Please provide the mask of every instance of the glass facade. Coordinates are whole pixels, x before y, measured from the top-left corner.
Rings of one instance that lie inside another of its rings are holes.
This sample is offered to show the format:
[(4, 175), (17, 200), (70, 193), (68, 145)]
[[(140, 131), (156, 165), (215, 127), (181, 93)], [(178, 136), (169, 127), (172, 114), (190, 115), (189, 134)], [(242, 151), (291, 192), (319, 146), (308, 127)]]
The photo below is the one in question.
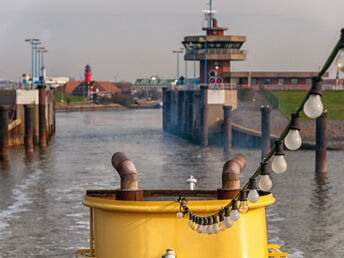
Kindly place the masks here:
[[(207, 44), (207, 48), (211, 48), (224, 49), (222, 48), (228, 49), (226, 48), (233, 49), (240, 49), (243, 43), (244, 42), (208, 42)], [(184, 42), (185, 45), (187, 49), (193, 49), (194, 46), (197, 49), (204, 49), (205, 47), (205, 43), (203, 42)]]

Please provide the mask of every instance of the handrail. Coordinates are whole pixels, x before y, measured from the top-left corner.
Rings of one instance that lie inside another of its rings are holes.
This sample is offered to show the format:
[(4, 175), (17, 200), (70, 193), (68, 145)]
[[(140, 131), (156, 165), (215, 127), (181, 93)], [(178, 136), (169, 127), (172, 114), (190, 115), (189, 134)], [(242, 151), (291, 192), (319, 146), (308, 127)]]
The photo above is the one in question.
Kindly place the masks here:
[(14, 129), (16, 127), (20, 126), (21, 124), (21, 119), (17, 119), (8, 124), (8, 131), (10, 131)]

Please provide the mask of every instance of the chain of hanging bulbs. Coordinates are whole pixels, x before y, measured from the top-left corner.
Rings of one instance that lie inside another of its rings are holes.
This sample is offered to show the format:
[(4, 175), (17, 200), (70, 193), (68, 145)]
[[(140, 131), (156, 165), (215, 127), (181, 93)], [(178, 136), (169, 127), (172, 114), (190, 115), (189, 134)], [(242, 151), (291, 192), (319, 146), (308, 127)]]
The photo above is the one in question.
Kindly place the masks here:
[[(302, 109), (307, 116), (311, 118), (316, 118), (322, 115), (323, 111), (323, 105), (321, 101), (321, 97), (322, 85), (321, 86), (322, 77), (338, 54), (336, 65), (337, 70), (344, 73), (344, 27), (341, 31), (341, 37), (318, 76), (312, 79), (312, 86), (295, 113), (291, 115), (291, 119), (272, 149), (266, 156), (261, 163), (257, 171), (253, 174), (237, 196), (228, 204), (222, 208), (215, 214), (206, 217), (198, 216), (192, 213), (184, 200), (177, 200), (180, 204), (180, 211), (176, 215), (177, 218), (182, 218), (185, 214), (189, 214), (188, 226), (192, 229), (199, 233), (216, 234), (229, 228), (233, 225), (233, 221), (239, 221), (240, 213), (244, 214), (248, 212), (249, 208), (247, 203), (247, 199), (253, 203), (257, 202), (259, 199), (256, 183), (256, 178), (260, 175), (258, 185), (259, 189), (265, 192), (269, 191), (272, 187), (272, 182), (269, 175), (268, 162), (274, 155), (271, 167), (274, 172), (278, 174), (284, 173), (287, 169), (287, 164), (284, 158), (283, 143), (290, 150), (296, 150), (300, 148), (302, 144), (302, 140), (300, 134), (300, 116)], [(246, 195), (246, 190), (249, 190), (248, 199)], [(238, 208), (237, 202), (239, 198), (240, 204)]]

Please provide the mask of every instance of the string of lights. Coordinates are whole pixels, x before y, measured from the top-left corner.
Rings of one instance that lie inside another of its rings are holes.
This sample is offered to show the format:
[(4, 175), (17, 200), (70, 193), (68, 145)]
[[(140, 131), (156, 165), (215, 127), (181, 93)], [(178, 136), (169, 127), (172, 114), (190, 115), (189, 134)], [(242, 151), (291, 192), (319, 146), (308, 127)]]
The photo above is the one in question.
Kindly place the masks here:
[[(284, 173), (287, 169), (287, 164), (284, 158), (283, 144), (290, 150), (296, 150), (300, 148), (302, 144), (302, 140), (300, 134), (300, 119), (302, 109), (306, 115), (311, 118), (318, 118), (323, 112), (323, 105), (321, 101), (322, 91), (322, 77), (328, 69), (336, 57), (336, 67), (339, 72), (344, 72), (344, 27), (341, 31), (341, 36), (320, 72), (312, 80), (312, 86), (295, 112), (291, 115), (291, 119), (283, 131), (272, 149), (263, 159), (258, 168), (239, 192), (226, 206), (222, 208), (215, 214), (205, 217), (195, 215), (188, 207), (185, 198), (177, 200), (180, 204), (180, 210), (176, 215), (177, 219), (189, 214), (188, 226), (192, 229), (199, 233), (218, 234), (221, 230), (225, 230), (229, 228), (233, 225), (233, 221), (237, 221), (240, 217), (240, 213), (244, 214), (248, 212), (249, 208), (247, 201), (247, 191), (249, 189), (248, 200), (253, 203), (259, 201), (259, 195), (257, 191), (257, 186), (256, 179), (260, 175), (258, 186), (261, 191), (268, 192), (272, 187), (272, 182), (269, 175), (268, 161), (274, 156), (271, 166), (272, 170), (278, 174)], [(238, 200), (241, 202), (238, 208)]]

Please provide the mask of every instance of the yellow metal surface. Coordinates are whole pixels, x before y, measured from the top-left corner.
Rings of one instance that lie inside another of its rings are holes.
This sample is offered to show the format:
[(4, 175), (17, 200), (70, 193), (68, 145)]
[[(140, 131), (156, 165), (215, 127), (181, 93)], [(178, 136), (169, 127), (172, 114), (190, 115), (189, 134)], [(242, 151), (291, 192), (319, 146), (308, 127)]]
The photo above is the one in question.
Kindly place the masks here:
[[(250, 209), (248, 213), (241, 215), (239, 221), (234, 222), (233, 227), (216, 235), (199, 234), (188, 227), (188, 216), (178, 220), (175, 215), (179, 210), (179, 204), (172, 201), (121, 201), (85, 196), (83, 203), (87, 206), (94, 208), (95, 254), (96, 258), (144, 258), (160, 258), (165, 252), (167, 248), (174, 248), (178, 258), (207, 258), (211, 257), (232, 258), (267, 258), (269, 254), (266, 235), (265, 206), (272, 204), (274, 200), (273, 195), (261, 196), (257, 203), (249, 203)], [(229, 200), (210, 200), (200, 201), (188, 201), (190, 210), (200, 216), (205, 216), (215, 213), (229, 202)]]
[(270, 258), (270, 257), (273, 258), (279, 257), (280, 258), (285, 258), (289, 256), (289, 254), (284, 252), (282, 252), (278, 249), (281, 248), (277, 245), (275, 245), (269, 244), (268, 247), (269, 251), (268, 256)]

